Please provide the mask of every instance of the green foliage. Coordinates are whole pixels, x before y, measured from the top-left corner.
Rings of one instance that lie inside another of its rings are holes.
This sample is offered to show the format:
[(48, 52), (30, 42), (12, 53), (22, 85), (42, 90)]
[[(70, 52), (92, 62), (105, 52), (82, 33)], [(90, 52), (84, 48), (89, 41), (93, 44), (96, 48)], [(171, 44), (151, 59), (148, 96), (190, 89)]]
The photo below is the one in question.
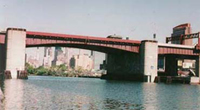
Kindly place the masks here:
[(36, 69), (37, 71), (36, 70), (36, 75), (48, 75), (48, 69), (43, 67), (44, 66), (41, 66)]
[(62, 64), (58, 66), (58, 69), (61, 71), (66, 71), (67, 70), (67, 66), (66, 68), (65, 64)]
[(25, 66), (25, 68), (29, 74), (35, 74), (36, 73), (36, 69), (31, 65), (28, 63), (26, 63)]
[(78, 66), (76, 71), (79, 73), (81, 73), (85, 70), (80, 66)]
[(42, 66), (38, 67), (39, 68), (34, 68), (34, 67), (27, 63), (26, 64), (25, 66), (28, 73), (33, 75), (37, 75), (50, 76), (59, 76), (68, 77), (72, 77), (83, 76), (84, 71), (85, 72), (87, 72), (89, 71), (85, 70), (81, 67), (80, 66), (75, 69), (70, 70), (65, 64), (57, 65), (59, 66), (54, 66), (47, 68), (46, 68)]

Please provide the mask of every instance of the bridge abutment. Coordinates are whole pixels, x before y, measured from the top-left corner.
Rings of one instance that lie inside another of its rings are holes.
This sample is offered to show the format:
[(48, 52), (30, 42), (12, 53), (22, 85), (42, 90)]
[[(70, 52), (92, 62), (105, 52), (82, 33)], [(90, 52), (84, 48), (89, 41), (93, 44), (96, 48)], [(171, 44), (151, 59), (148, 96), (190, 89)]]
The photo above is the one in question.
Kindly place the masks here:
[(24, 71), (25, 69), (25, 56), (26, 40), (26, 30), (24, 29), (12, 28), (8, 28), (6, 34), (6, 53), (5, 70), (8, 74), (10, 71), (11, 75), (11, 78), (17, 78), (17, 71)]
[(144, 75), (140, 74), (140, 61), (139, 54), (122, 52), (122, 53), (111, 54), (107, 54), (106, 59), (106, 66), (107, 74), (101, 78), (109, 79), (120, 80), (134, 80), (138, 81), (143, 80), (143, 76)]
[(142, 75), (143, 73), (144, 77), (147, 77), (147, 82), (154, 82), (155, 78), (157, 75), (158, 55), (158, 46), (157, 41), (149, 40), (146, 40), (142, 41), (140, 49), (140, 52), (141, 68), (140, 70)]
[(178, 71), (177, 73), (178, 69), (178, 63), (177, 59), (175, 55), (166, 55), (165, 60), (166, 61), (165, 64), (166, 68), (165, 66), (165, 71), (168, 76), (178, 76)]
[(158, 46), (157, 41), (148, 41), (144, 40), (146, 41), (142, 41), (139, 54), (135, 53), (124, 53), (108, 54), (106, 58), (106, 63), (107, 61), (106, 67), (107, 71), (107, 75), (106, 75), (102, 77), (106, 79), (125, 80), (144, 81), (150, 82), (154, 82), (156, 75), (157, 77), (157, 72), (158, 54)]
[[(200, 85), (200, 54), (196, 60), (196, 66), (195, 64), (196, 68), (195, 66), (196, 70), (196, 74), (198, 78), (199, 76), (199, 82), (197, 81), (193, 81), (194, 83), (199, 83)], [(192, 82), (192, 81), (191, 81), (191, 82)]]
[(3, 74), (5, 69), (5, 58), (6, 60), (5, 56), (6, 58), (5, 53), (6, 53), (5, 44), (0, 44), (0, 74)]

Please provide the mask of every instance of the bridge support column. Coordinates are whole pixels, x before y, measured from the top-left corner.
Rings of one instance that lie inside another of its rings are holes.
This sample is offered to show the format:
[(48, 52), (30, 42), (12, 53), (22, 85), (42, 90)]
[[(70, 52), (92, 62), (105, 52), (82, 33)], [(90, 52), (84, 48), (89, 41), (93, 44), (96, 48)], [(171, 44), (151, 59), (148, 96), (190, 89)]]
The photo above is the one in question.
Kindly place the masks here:
[(112, 54), (107, 54), (106, 57), (106, 66), (107, 74), (102, 76), (103, 79), (121, 80), (125, 80), (138, 81), (143, 81), (143, 76), (144, 75), (140, 74), (140, 64), (139, 55), (134, 53), (124, 52), (120, 53)]
[(7, 29), (6, 42), (6, 66), (5, 68), (6, 72), (10, 72), (11, 74), (11, 78), (17, 78), (17, 71), (24, 71), (25, 69), (25, 54), (26, 38), (26, 31), (25, 29), (9, 28)]
[(168, 77), (169, 76), (178, 76), (178, 71), (177, 73), (178, 69), (178, 63), (177, 59), (175, 55), (169, 55), (165, 56), (166, 61), (165, 64), (166, 68), (165, 66), (165, 71)]
[(5, 55), (5, 45), (4, 44), (0, 44), (0, 74), (3, 74), (5, 69), (5, 58), (6, 60)]
[[(196, 68), (196, 74), (199, 78), (199, 85), (200, 83), (200, 54), (199, 56), (196, 60), (196, 66), (195, 64)], [(192, 81), (191, 80), (191, 82), (192, 82)]]
[(199, 55), (197, 59), (196, 57), (195, 68), (195, 72), (196, 70), (195, 74), (198, 76), (196, 77), (199, 77), (200, 69), (200, 57)]
[(144, 78), (147, 79), (147, 82), (154, 82), (155, 78), (157, 75), (157, 71), (158, 55), (158, 46), (157, 41), (145, 40), (143, 42), (142, 40), (140, 54), (141, 65), (141, 69), (140, 69), (142, 74), (146, 77)]

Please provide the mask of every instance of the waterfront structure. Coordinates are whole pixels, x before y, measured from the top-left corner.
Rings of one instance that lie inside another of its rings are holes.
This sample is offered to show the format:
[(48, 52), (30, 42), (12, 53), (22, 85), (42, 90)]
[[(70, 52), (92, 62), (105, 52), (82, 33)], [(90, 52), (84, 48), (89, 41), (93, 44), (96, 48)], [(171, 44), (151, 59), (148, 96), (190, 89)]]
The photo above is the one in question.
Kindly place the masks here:
[(183, 39), (183, 37), (182, 39), (183, 35), (187, 35), (192, 33), (191, 24), (189, 23), (184, 23), (186, 24), (182, 24), (177, 26), (173, 28), (173, 32), (171, 36), (174, 38), (176, 38), (170, 43), (175, 44), (189, 45), (193, 45), (192, 42), (193, 44), (193, 40), (191, 39)]
[[(193, 44), (193, 39), (185, 39), (183, 38), (185, 34), (186, 35), (190, 35), (192, 33), (191, 24), (189, 23), (184, 23), (186, 24), (182, 24), (177, 26), (173, 28), (173, 32), (171, 36), (173, 37), (170, 37), (174, 40), (171, 40), (171, 44), (176, 44), (187, 45), (192, 46)], [(195, 60), (191, 59), (188, 59), (184, 58), (186, 59), (178, 59), (178, 61), (180, 65), (178, 65), (178, 70), (180, 70), (184, 68), (188, 68), (187, 69), (191, 68), (195, 68)]]
[[(6, 65), (4, 70), (11, 71), (12, 76), (17, 74), (13, 74), (18, 70), (24, 70), (24, 63), (25, 55), (24, 50), (26, 47), (49, 46), (56, 46), (73, 47), (77, 48), (93, 50), (102, 52), (106, 53), (106, 67), (107, 73), (104, 78), (111, 79), (117, 79), (140, 80), (145, 80), (150, 82), (154, 82), (155, 78), (158, 76), (178, 76), (178, 71), (177, 67), (178, 59), (187, 59), (196, 61), (196, 75), (199, 76), (200, 69), (199, 64), (199, 53), (200, 47), (199, 32), (197, 33), (188, 34), (186, 33), (182, 34), (178, 37), (171, 36), (166, 38), (166, 42), (178, 40), (185, 41), (194, 38), (198, 38), (198, 42), (195, 46), (185, 45), (187, 43), (180, 43), (183, 45), (158, 43), (157, 41), (153, 40), (145, 40), (141, 41), (107, 38), (95, 37), (75, 35), (59, 34), (39, 32), (26, 31), (25, 29), (8, 28), (6, 32), (0, 33), (4, 38), (0, 38), (7, 42), (1, 44), (6, 46), (6, 48), (0, 51), (6, 51)], [(158, 63), (159, 59), (163, 63), (164, 68), (162, 72), (158, 71), (158, 67), (162, 67)], [(15, 43), (11, 44), (12, 40), (18, 40), (18, 43), (21, 43), (21, 46)], [(13, 63), (15, 64), (8, 65), (8, 63)], [(17, 55), (13, 55), (12, 53), (13, 52)], [(16, 47), (12, 46), (16, 44)], [(183, 25), (177, 26), (179, 27)], [(5, 41), (0, 41), (1, 42)]]

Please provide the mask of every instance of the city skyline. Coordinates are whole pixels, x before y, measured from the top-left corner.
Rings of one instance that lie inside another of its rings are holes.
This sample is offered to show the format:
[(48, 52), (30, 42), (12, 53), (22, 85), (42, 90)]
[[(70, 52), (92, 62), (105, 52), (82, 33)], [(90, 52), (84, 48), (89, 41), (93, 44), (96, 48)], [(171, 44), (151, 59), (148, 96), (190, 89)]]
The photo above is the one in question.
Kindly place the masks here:
[[(97, 70), (100, 69), (100, 64), (102, 64), (105, 59), (105, 54), (103, 53), (98, 52), (94, 52), (94, 56), (93, 57), (91, 55), (91, 51), (89, 50), (79, 49), (66, 47), (62, 47), (61, 46), (60, 51), (54, 49), (57, 47), (44, 47), (40, 48), (29, 48), (25, 49), (31, 51), (29, 52), (26, 51), (26, 62), (34, 66), (35, 67), (43, 66), (45, 67), (49, 67), (57, 65), (64, 64), (67, 66), (69, 66), (70, 62), (70, 58), (71, 59), (75, 56), (76, 60), (78, 55), (81, 58), (83, 57), (83, 59), (79, 59), (78, 57), (78, 60), (84, 61), (83, 62), (83, 64), (78, 64), (81, 62), (79, 61), (79, 63), (75, 65), (76, 67), (80, 65), (84, 67), (84, 66), (88, 64), (90, 65), (92, 64), (92, 68)], [(95, 57), (96, 56), (99, 58), (95, 59)], [(92, 58), (93, 59), (92, 63), (91, 61)], [(90, 58), (89, 57), (92, 57), (90, 60)], [(86, 60), (83, 60), (84, 59)]]

